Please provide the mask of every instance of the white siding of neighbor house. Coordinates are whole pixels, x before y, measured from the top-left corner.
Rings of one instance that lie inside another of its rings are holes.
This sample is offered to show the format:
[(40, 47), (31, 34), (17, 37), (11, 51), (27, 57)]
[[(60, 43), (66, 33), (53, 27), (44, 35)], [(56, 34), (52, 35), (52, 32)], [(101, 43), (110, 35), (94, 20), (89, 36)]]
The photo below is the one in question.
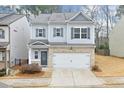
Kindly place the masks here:
[[(88, 24), (90, 25), (86, 24), (88, 25), (82, 24), (68, 24), (67, 29), (67, 43), (70, 44), (95, 44), (94, 39), (95, 38), (94, 35), (95, 34), (94, 29), (94, 25), (92, 25)], [(85, 28), (90, 27), (90, 39), (71, 39), (71, 28), (74, 27)]]
[[(66, 25), (64, 25), (57, 23), (59, 24), (50, 24), (49, 26), (48, 37), (48, 41), (51, 42), (66, 42), (66, 34), (67, 30), (66, 29)], [(63, 37), (54, 37), (53, 34), (53, 28), (57, 28), (55, 27), (63, 28)]]
[[(29, 30), (30, 30), (28, 22), (26, 18), (27, 17), (23, 17), (19, 19), (11, 24), (10, 25), (10, 60), (11, 62), (14, 61), (15, 58), (20, 59), (27, 59), (28, 57), (28, 49), (27, 45), (29, 40)], [(15, 29), (16, 31), (17, 32), (14, 31)]]
[(5, 38), (4, 39), (0, 39), (0, 42), (9, 42), (9, 27), (7, 26), (0, 26), (0, 30), (1, 29), (5, 31)]
[[(31, 39), (42, 39), (43, 40), (48, 39), (48, 25), (46, 24), (39, 24), (37, 25), (31, 25), (30, 40)], [(46, 37), (36, 37), (36, 29), (43, 29), (41, 28), (45, 28), (46, 33)]]
[(109, 37), (109, 41), (110, 53), (111, 55), (119, 57), (124, 57), (124, 15), (121, 20), (119, 21), (121, 22), (118, 22), (110, 33)]

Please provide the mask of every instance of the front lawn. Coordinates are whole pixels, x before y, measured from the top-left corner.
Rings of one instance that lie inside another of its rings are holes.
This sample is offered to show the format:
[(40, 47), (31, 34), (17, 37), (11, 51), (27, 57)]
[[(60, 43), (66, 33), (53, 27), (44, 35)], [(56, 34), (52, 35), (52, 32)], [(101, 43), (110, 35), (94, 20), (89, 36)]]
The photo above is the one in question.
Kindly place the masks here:
[[(49, 69), (45, 70), (37, 71), (39, 72), (35, 71), (34, 73), (22, 73), (20, 69), (21, 69), (22, 66), (15, 66), (11, 69), (13, 69), (11, 73), (11, 75), (7, 76), (0, 77), (0, 79), (15, 79), (28, 78), (51, 78), (52, 74), (52, 70)], [(13, 73), (13, 74), (12, 75), (12, 73)]]
[(121, 58), (109, 56), (96, 55), (95, 58), (96, 63), (94, 64), (98, 65), (101, 70), (101, 72), (93, 72), (97, 75), (95, 76), (124, 76), (124, 58)]

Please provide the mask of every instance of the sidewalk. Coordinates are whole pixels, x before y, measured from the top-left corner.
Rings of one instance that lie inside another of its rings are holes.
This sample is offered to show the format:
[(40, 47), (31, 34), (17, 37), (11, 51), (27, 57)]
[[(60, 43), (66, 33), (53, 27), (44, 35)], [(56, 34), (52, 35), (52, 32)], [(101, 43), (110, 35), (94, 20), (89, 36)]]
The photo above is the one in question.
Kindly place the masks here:
[[(1, 84), (4, 83), (3, 85), (7, 85), (13, 87), (17, 88), (21, 88), (22, 86), (22, 88), (31, 87), (47, 87), (50, 83), (51, 79), (49, 78), (35, 78), (33, 79), (2, 79), (0, 80)], [(3, 87), (4, 87), (5, 86), (3, 86)]]
[(103, 80), (105, 85), (124, 85), (124, 77), (99, 77), (99, 79)]
[(11, 88), (11, 86), (9, 86), (1, 82), (0, 83), (0, 88)]

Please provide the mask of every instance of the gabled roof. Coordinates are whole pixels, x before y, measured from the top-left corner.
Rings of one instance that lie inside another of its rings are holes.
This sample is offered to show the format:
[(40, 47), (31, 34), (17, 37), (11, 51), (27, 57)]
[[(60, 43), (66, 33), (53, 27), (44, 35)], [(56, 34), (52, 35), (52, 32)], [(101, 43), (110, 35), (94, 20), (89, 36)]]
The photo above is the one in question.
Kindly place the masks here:
[[(93, 21), (89, 16), (85, 14), (81, 11), (77, 13), (73, 16), (67, 20), (67, 22), (72, 21)], [(78, 18), (77, 19), (77, 20), (74, 19)]]
[(0, 25), (8, 25), (21, 18), (25, 16), (24, 15), (14, 14), (0, 14)]
[(37, 39), (33, 40), (35, 39), (31, 39), (28, 44), (29, 44), (29, 45), (34, 43), (38, 41), (38, 42), (42, 42), (46, 44), (48, 44), (48, 40), (43, 40)]
[(63, 13), (52, 13), (52, 15), (50, 17), (49, 22), (65, 22), (65, 17)]
[(74, 16), (74, 15), (78, 13), (76, 12), (72, 13), (64, 13), (65, 17), (65, 20), (67, 20)]
[[(52, 13), (52, 14), (41, 14), (37, 16), (33, 16), (32, 14), (30, 18), (32, 20), (30, 21), (33, 24), (33, 23), (37, 23), (38, 24), (38, 23), (60, 22), (60, 23), (65, 23), (68, 22), (72, 20), (74, 21), (73, 19), (77, 17), (80, 15), (80, 17), (79, 20), (76, 20), (81, 22), (82, 21), (83, 23), (84, 21), (91, 21), (92, 22), (92, 19), (90, 17), (88, 17), (89, 16), (83, 13), (83, 12), (75, 12), (75, 13)], [(80, 20), (81, 17), (82, 19)], [(84, 20), (82, 20), (83, 18)]]

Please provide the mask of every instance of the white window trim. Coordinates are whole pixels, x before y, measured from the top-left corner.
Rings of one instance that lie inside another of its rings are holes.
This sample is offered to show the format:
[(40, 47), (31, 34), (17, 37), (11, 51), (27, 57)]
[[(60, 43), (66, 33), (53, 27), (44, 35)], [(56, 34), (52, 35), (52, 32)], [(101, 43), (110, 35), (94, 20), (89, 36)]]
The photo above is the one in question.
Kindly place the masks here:
[[(75, 38), (75, 31), (73, 30), (73, 39), (80, 39), (80, 36), (79, 38)], [(81, 29), (79, 27), (75, 27), (72, 29), (78, 28)], [(80, 33), (81, 35), (81, 30)]]
[[(77, 28), (80, 28), (80, 38), (76, 38), (74, 37), (75, 31), (73, 30), (73, 39), (89, 39), (88, 36), (88, 28), (91, 28), (89, 27), (77, 27), (73, 27), (73, 29)], [(82, 31), (81, 30), (82, 28), (85, 29), (86, 28), (87, 30), (87, 38), (81, 38)]]
[(0, 51), (0, 61), (5, 61), (5, 52), (4, 51)]
[[(45, 38), (46, 37), (46, 29), (44, 28), (37, 28), (35, 29), (36, 33), (35, 31), (35, 37), (36, 37), (40, 38), (39, 37)], [(39, 36), (39, 33), (43, 34), (41, 35), (43, 36)], [(43, 35), (44, 33), (45, 35), (45, 36)], [(37, 32), (38, 29), (38, 33)], [(38, 34), (38, 36), (36, 35)], [(44, 29), (45, 29), (45, 30), (44, 31)], [(40, 31), (41, 31), (41, 32), (40, 33)]]
[[(54, 27), (53, 29), (53, 37), (63, 37), (63, 30), (61, 30), (61, 28), (64, 29), (63, 27)], [(59, 30), (60, 36), (57, 36), (57, 32), (58, 34), (57, 30), (54, 31), (54, 29), (60, 29)], [(54, 34), (55, 34), (55, 35), (54, 36)]]
[[(35, 50), (34, 53), (34, 59), (39, 59), (39, 54), (38, 50)], [(35, 58), (36, 54), (37, 51), (37, 54), (38, 58)]]
[[(1, 34), (0, 35), (0, 39), (5, 39), (5, 32), (3, 29), (0, 29)], [(3, 33), (4, 36), (2, 36), (2, 31), (4, 34)]]

